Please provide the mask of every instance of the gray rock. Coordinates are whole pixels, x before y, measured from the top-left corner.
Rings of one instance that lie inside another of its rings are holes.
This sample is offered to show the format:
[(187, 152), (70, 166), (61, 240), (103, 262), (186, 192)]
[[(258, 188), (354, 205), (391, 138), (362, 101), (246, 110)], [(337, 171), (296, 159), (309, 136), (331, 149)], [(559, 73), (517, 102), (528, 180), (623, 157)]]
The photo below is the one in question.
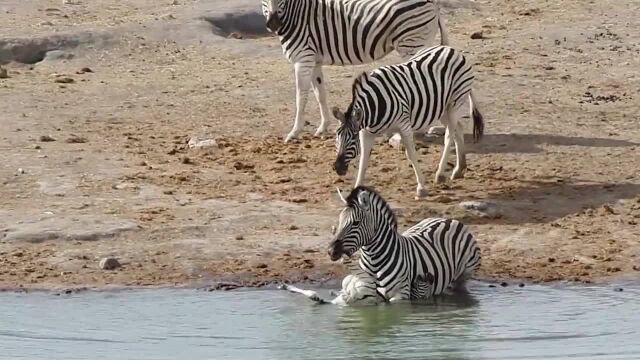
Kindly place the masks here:
[(491, 202), (483, 201), (463, 201), (458, 206), (466, 211), (482, 217), (497, 218), (502, 217), (502, 213), (500, 209), (497, 204)]
[(106, 257), (101, 259), (99, 263), (99, 267), (104, 270), (113, 270), (117, 268), (121, 267), (121, 265), (117, 259), (112, 257)]
[(53, 50), (47, 52), (44, 59), (45, 61), (66, 60), (73, 59), (74, 55), (65, 51), (59, 50)]

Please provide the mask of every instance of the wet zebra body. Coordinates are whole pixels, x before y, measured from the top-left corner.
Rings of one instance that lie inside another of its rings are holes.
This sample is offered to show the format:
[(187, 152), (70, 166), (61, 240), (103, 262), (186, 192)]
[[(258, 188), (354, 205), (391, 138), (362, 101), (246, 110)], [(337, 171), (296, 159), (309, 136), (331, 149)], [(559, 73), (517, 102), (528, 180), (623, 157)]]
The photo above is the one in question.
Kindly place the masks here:
[(336, 132), (337, 157), (334, 167), (339, 176), (346, 174), (349, 162), (360, 154), (356, 187), (363, 184), (368, 161), (375, 137), (381, 134), (397, 132), (401, 136), (407, 156), (412, 164), (418, 184), (416, 193), (421, 197), (426, 196), (424, 177), (418, 168), (414, 140), (414, 133), (425, 133), (434, 122), (439, 120), (446, 127), (444, 147), (436, 175), (436, 182), (444, 182), (444, 170), (446, 166), (446, 157), (450, 151), (451, 143), (455, 143), (457, 162), (450, 179), (463, 177), (466, 166), (463, 117), (468, 114), (472, 114), (474, 140), (479, 140), (483, 133), (484, 123), (472, 91), (474, 77), (471, 65), (460, 51), (447, 46), (435, 46), (421, 50), (409, 60), (403, 63), (380, 67), (370, 72), (363, 73), (355, 79), (352, 88), (352, 100), (345, 113), (336, 108), (333, 109), (334, 116), (342, 122)]
[(286, 141), (295, 138), (303, 128), (303, 113), (306, 105), (309, 89), (312, 88), (320, 106), (321, 122), (316, 133), (318, 135), (326, 131), (328, 124), (329, 111), (327, 103), (325, 83), (322, 71), (322, 65), (350, 65), (370, 63), (383, 57), (394, 50), (407, 59), (421, 48), (433, 44), (436, 33), (440, 30), (442, 44), (448, 44), (447, 31), (440, 17), (439, 7), (435, 0), (262, 0), (263, 13), (267, 21), (267, 28), (279, 36), (284, 55), (294, 66), (296, 85), (296, 115), (293, 128), (286, 137)]
[(366, 273), (375, 278), (378, 290), (390, 301), (413, 299), (422, 299), (441, 294), (448, 289), (461, 287), (480, 265), (480, 250), (475, 239), (466, 226), (456, 220), (436, 218), (425, 219), (400, 235), (395, 215), (385, 200), (371, 188), (362, 186), (354, 189), (345, 200), (346, 206), (341, 215), (336, 237), (329, 247), (329, 255), (334, 262), (345, 255), (351, 256), (360, 250), (359, 267)]
[[(350, 274), (343, 279), (341, 288), (337, 293), (331, 292), (335, 298), (331, 300), (325, 300), (315, 291), (302, 289), (292, 285), (286, 284), (281, 284), (278, 289), (287, 290), (290, 292), (300, 294), (319, 304), (331, 304), (345, 306), (355, 306), (378, 305), (389, 303), (388, 301), (378, 288), (376, 279), (362, 269), (359, 265), (358, 261), (352, 261), (351, 258), (343, 259), (345, 264), (349, 267)], [(410, 299), (420, 300), (428, 297), (432, 283), (423, 281), (420, 277), (411, 287)]]

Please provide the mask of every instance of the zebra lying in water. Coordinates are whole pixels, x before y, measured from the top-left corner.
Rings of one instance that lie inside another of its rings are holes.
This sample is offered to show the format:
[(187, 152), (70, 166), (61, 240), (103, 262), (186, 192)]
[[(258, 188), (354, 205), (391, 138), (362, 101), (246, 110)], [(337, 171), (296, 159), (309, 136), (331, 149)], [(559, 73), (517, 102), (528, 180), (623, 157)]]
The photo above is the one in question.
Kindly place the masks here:
[(453, 219), (430, 218), (422, 221), (400, 234), (395, 215), (386, 201), (374, 190), (368, 187), (361, 186), (352, 190), (346, 199), (340, 195), (346, 206), (341, 213), (335, 238), (327, 250), (332, 261), (336, 261), (344, 256), (350, 257), (360, 250), (359, 269), (366, 275), (372, 278), (376, 285), (376, 289), (387, 301), (419, 300), (442, 294), (448, 290), (460, 290), (465, 282), (480, 265), (480, 250), (474, 237), (462, 223)]
[[(315, 302), (321, 304), (331, 304), (345, 306), (353, 306), (376, 305), (389, 303), (382, 293), (377, 289), (377, 285), (375, 279), (362, 270), (353, 262), (348, 259), (344, 259), (351, 269), (352, 273), (343, 278), (341, 290), (337, 293), (331, 293), (335, 298), (331, 300), (326, 300), (320, 297), (316, 291), (301, 289), (292, 285), (284, 284), (279, 285), (279, 289), (285, 290), (303, 295)], [(425, 280), (420, 278), (413, 284), (411, 298), (417, 300), (426, 298), (433, 283), (433, 277), (429, 275), (429, 279)]]
[(267, 29), (279, 36), (284, 55), (294, 66), (296, 89), (296, 112), (294, 126), (286, 137), (285, 142), (295, 138), (302, 130), (304, 124), (303, 115), (307, 101), (309, 89), (312, 88), (320, 107), (321, 122), (315, 134), (320, 135), (327, 130), (329, 114), (325, 84), (322, 71), (322, 65), (352, 65), (370, 63), (384, 57), (395, 49), (403, 58), (408, 59), (421, 48), (433, 44), (436, 33), (440, 30), (441, 44), (448, 45), (448, 35), (444, 24), (440, 17), (440, 11), (436, 0), (262, 0), (262, 7)]
[(436, 183), (444, 181), (447, 156), (451, 149), (451, 141), (455, 143), (457, 160), (450, 179), (462, 178), (467, 167), (464, 146), (463, 116), (471, 112), (473, 120), (473, 130), (474, 140), (478, 141), (483, 134), (484, 123), (472, 91), (473, 75), (471, 66), (461, 52), (446, 46), (435, 46), (420, 51), (407, 62), (378, 68), (369, 73), (363, 73), (355, 79), (352, 88), (352, 100), (345, 113), (334, 107), (333, 114), (341, 123), (336, 132), (336, 145), (337, 155), (334, 168), (339, 176), (345, 175), (350, 161), (360, 154), (358, 172), (355, 187), (363, 185), (369, 157), (376, 136), (385, 133), (399, 132), (406, 150), (406, 154), (413, 167), (417, 182), (417, 197), (427, 196), (423, 175), (418, 168), (414, 139), (414, 133), (426, 132), (433, 122), (439, 120), (446, 127), (444, 147), (435, 178)]

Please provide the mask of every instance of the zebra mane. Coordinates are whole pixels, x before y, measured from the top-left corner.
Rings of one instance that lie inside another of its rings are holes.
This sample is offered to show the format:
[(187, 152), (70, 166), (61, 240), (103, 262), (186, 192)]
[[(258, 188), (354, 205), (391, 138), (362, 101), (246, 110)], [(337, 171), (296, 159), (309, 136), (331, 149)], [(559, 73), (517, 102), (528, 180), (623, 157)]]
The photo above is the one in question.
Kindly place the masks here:
[(370, 187), (361, 185), (353, 189), (346, 199), (347, 205), (348, 207), (358, 206), (358, 196), (361, 192), (365, 192), (370, 194), (373, 205), (374, 204), (382, 210), (387, 216), (393, 229), (397, 230), (398, 226), (397, 219), (395, 214), (391, 207), (388, 203), (377, 191)]
[(356, 100), (359, 89), (361, 88), (363, 83), (367, 81), (369, 76), (367, 72), (362, 72), (357, 76), (356, 76), (353, 82), (352, 87), (352, 99), (344, 114), (345, 114), (345, 122), (349, 125), (358, 130), (357, 124), (354, 123), (352, 117), (351, 117)]

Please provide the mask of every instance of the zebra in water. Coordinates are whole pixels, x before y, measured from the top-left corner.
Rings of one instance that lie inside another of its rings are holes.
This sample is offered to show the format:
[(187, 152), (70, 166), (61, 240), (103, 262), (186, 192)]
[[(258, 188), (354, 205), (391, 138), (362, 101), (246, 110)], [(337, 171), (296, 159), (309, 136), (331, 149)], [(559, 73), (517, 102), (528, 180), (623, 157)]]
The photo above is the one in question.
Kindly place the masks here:
[(427, 196), (422, 173), (418, 170), (414, 139), (414, 133), (425, 132), (432, 123), (439, 119), (446, 128), (443, 151), (436, 174), (435, 183), (445, 181), (444, 171), (452, 140), (455, 144), (457, 162), (451, 176), (451, 180), (463, 177), (466, 169), (466, 159), (464, 149), (464, 137), (463, 116), (471, 112), (473, 120), (473, 133), (475, 142), (480, 139), (484, 130), (484, 123), (472, 91), (473, 75), (471, 66), (461, 52), (446, 46), (436, 46), (421, 50), (407, 62), (378, 68), (368, 73), (364, 72), (355, 79), (352, 88), (352, 100), (345, 113), (334, 107), (333, 114), (341, 123), (336, 132), (336, 145), (337, 155), (334, 168), (339, 176), (345, 175), (350, 161), (360, 154), (358, 172), (355, 186), (363, 185), (368, 161), (375, 137), (380, 134), (398, 132), (405, 147), (406, 155), (412, 164), (417, 181), (417, 197)]
[(390, 301), (395, 301), (415, 298), (422, 299), (442, 294), (446, 291), (462, 289), (465, 282), (479, 266), (481, 258), (480, 251), (475, 239), (466, 226), (453, 219), (432, 218), (426, 219), (400, 234), (395, 215), (387, 202), (372, 188), (361, 186), (352, 190), (346, 199), (341, 196), (346, 206), (340, 215), (336, 238), (329, 244), (328, 253), (332, 261), (336, 261), (344, 256), (351, 256), (360, 249), (359, 267), (367, 274), (375, 278), (378, 290)]
[[(352, 261), (352, 258), (347, 258), (342, 260), (350, 269), (350, 274), (343, 279), (341, 289), (338, 293), (330, 292), (335, 298), (329, 301), (322, 298), (316, 291), (301, 289), (295, 286), (283, 283), (278, 288), (289, 292), (301, 294), (319, 304), (331, 304), (343, 306), (379, 305), (389, 303), (384, 296), (377, 288), (377, 283), (374, 278), (359, 267), (357, 262)], [(418, 277), (411, 287), (410, 299), (420, 300), (428, 297), (429, 290), (433, 283), (433, 277), (428, 274), (427, 278)]]
[(278, 35), (286, 58), (294, 65), (296, 88), (296, 112), (294, 126), (285, 139), (285, 143), (298, 136), (304, 126), (303, 115), (310, 87), (311, 87), (320, 106), (321, 122), (316, 132), (316, 136), (326, 132), (328, 124), (329, 111), (322, 65), (353, 65), (370, 63), (383, 57), (395, 50), (404, 58), (409, 58), (421, 48), (432, 44), (439, 28), (442, 44), (448, 44), (447, 30), (440, 16), (440, 11), (436, 0), (262, 0), (262, 8), (268, 30)]

